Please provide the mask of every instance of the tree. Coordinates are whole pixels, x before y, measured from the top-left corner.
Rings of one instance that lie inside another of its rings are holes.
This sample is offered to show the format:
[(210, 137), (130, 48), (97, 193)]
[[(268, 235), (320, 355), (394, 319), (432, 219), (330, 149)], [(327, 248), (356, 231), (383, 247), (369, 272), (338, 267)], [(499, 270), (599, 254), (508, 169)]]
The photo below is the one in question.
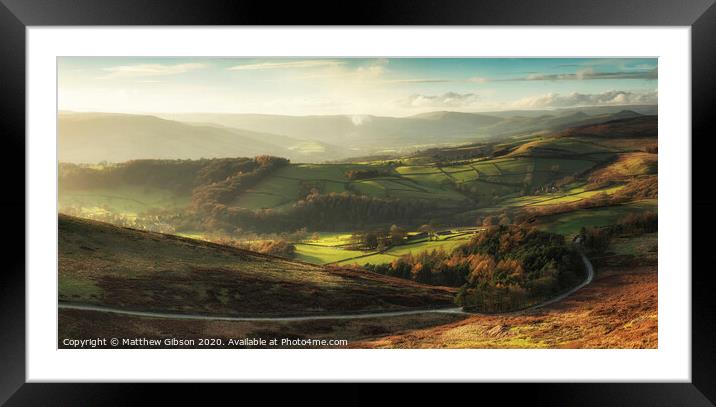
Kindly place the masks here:
[(482, 224), (483, 226), (490, 227), (494, 225), (494, 217), (492, 216), (485, 216)]
[(398, 245), (402, 244), (404, 240), (407, 235), (406, 231), (394, 224), (393, 224), (390, 229), (389, 233), (391, 241), (393, 245)]
[(427, 233), (428, 237), (428, 240), (433, 240), (435, 234), (435, 230), (432, 226), (428, 224), (423, 224), (425, 225), (420, 226), (419, 231), (423, 233)]
[(379, 240), (378, 235), (374, 232), (369, 232), (364, 235), (364, 238), (363, 243), (366, 248), (371, 249), (375, 249), (379, 244)]

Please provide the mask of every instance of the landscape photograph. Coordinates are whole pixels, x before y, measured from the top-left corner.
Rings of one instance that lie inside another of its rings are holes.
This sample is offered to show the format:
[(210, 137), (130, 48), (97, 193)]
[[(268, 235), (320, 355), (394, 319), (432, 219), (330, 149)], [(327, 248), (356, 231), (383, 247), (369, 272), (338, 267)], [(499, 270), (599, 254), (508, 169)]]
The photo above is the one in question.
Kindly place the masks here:
[(658, 349), (658, 58), (580, 58), (84, 57), (57, 58), (58, 349), (114, 348), (406, 349), (485, 348)]

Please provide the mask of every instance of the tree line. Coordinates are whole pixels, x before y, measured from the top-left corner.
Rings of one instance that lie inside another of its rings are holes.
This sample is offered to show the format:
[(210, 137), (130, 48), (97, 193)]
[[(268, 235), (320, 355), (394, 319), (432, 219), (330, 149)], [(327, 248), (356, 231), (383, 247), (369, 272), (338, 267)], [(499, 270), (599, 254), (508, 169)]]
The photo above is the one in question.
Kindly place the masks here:
[(365, 264), (364, 269), (378, 273), (428, 284), (460, 287), (456, 300), (457, 304), (483, 312), (496, 312), (524, 307), (561, 292), (581, 281), (584, 271), (578, 253), (565, 242), (564, 236), (517, 225), (490, 226), (485, 232), (477, 235), (467, 243), (450, 252), (435, 250), (402, 256), (387, 264)]
[(594, 254), (602, 254), (607, 250), (613, 238), (619, 236), (623, 237), (632, 236), (636, 236), (647, 233), (654, 233), (658, 231), (658, 214), (650, 211), (646, 212), (630, 214), (618, 220), (616, 224), (607, 226), (590, 228), (582, 227), (579, 234), (580, 240), (587, 251)]
[(306, 227), (312, 230), (349, 230), (364, 229), (372, 225), (382, 224), (417, 222), (429, 215), (434, 208), (433, 204), (425, 201), (372, 197), (345, 192), (324, 194), (314, 190), (304, 198), (281, 210), (276, 210), (269, 208), (256, 210), (237, 207), (224, 202), (209, 201), (200, 206), (200, 210), (186, 217), (182, 227), (191, 229), (232, 231), (238, 226), (245, 229), (260, 232), (271, 232), (297, 230)]
[(110, 188), (120, 185), (146, 186), (167, 189), (182, 195), (190, 194), (194, 188), (218, 182), (239, 173), (246, 173), (254, 170), (259, 165), (258, 158), (225, 158), (190, 160), (164, 160), (150, 159), (134, 160), (123, 163), (96, 165), (90, 165), (67, 163), (60, 163), (58, 170), (59, 184), (61, 188), (70, 190), (75, 189)]

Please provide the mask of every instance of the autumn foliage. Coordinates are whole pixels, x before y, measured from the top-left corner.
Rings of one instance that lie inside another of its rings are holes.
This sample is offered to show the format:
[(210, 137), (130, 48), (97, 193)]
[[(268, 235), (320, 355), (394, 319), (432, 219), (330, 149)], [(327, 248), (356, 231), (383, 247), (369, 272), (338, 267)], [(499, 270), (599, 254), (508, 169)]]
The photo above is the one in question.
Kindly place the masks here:
[(583, 267), (576, 253), (565, 241), (563, 236), (520, 226), (502, 226), (491, 227), (451, 253), (437, 250), (405, 255), (388, 264), (376, 265), (366, 264), (365, 268), (371, 271), (429, 284), (455, 286), (461, 287), (456, 300), (457, 304), (487, 312), (494, 312), (520, 308), (567, 289), (582, 279)]

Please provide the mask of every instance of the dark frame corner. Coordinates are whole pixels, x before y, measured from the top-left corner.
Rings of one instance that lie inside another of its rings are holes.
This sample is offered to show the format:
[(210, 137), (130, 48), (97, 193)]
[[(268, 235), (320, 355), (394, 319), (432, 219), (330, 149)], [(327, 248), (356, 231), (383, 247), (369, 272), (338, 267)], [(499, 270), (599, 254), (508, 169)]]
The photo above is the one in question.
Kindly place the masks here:
[[(70, 25), (249, 25), (272, 24), (330, 25), (561, 25), (690, 26), (692, 35), (692, 134), (692, 185), (708, 185), (707, 175), (711, 170), (701, 158), (707, 154), (706, 142), (716, 100), (716, 7), (713, 0), (694, 0), (687, 3), (673, 0), (486, 0), (479, 2), (467, 0), (446, 0), (438, 3), (428, 0), (395, 0), (361, 6), (347, 6), (338, 1), (284, 2), (277, 8), (273, 3), (250, 0), (232, 1), (162, 0), (0, 0), (0, 100), (2, 104), (0, 131), (11, 155), (0, 163), (11, 190), (23, 193), (4, 194), (0, 200), (4, 213), (25, 213), (25, 178), (16, 175), (18, 166), (25, 166), (25, 26)], [(481, 385), (480, 391), (498, 391), (503, 394), (519, 394), (532, 404), (601, 406), (614, 404), (635, 406), (716, 405), (716, 311), (710, 267), (692, 267), (692, 382), (661, 384), (611, 384)], [(99, 405), (122, 404), (146, 400), (141, 394), (149, 385), (73, 384), (26, 384), (25, 350), (25, 218), (7, 215), (6, 221), (16, 233), (5, 244), (3, 252), (12, 255), (0, 276), (0, 401), (9, 405)], [(708, 215), (716, 208), (716, 201), (704, 189), (693, 189), (692, 216), (700, 220), (692, 231), (692, 253), (708, 252), (709, 239), (696, 239), (695, 231), (714, 230), (716, 218)], [(360, 388), (353, 386), (341, 393), (352, 402), (372, 399)], [(313, 390), (284, 392), (287, 401), (302, 396), (313, 400)], [(172, 385), (170, 393), (181, 396), (197, 392), (193, 387)], [(426, 401), (432, 398), (424, 388), (411, 390), (412, 397)], [(527, 386), (508, 393), (506, 387)], [(389, 396), (383, 401), (406, 399)]]

